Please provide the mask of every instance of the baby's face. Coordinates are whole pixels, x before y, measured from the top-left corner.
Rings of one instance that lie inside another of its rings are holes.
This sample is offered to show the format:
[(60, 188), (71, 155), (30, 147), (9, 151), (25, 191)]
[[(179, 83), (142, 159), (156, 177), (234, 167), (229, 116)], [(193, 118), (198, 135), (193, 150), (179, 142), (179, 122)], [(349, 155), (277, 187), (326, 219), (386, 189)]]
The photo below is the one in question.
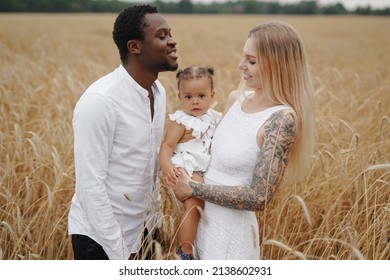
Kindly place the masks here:
[(183, 79), (180, 83), (179, 93), (179, 97), (183, 111), (193, 116), (199, 116), (205, 114), (210, 107), (213, 100), (214, 92), (211, 87), (210, 81), (207, 77), (203, 77), (198, 79), (191, 79), (187, 80)]

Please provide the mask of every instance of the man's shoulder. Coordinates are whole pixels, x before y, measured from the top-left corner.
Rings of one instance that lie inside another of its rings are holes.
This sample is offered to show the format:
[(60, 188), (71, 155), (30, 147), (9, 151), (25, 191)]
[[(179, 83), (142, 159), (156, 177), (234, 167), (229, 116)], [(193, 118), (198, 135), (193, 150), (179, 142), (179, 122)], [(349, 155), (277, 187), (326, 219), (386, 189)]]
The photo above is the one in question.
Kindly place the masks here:
[(121, 78), (118, 74), (116, 70), (113, 71), (101, 77), (94, 82), (86, 89), (85, 93), (87, 94), (91, 92), (102, 93), (109, 91), (112, 88), (117, 86), (121, 82)]

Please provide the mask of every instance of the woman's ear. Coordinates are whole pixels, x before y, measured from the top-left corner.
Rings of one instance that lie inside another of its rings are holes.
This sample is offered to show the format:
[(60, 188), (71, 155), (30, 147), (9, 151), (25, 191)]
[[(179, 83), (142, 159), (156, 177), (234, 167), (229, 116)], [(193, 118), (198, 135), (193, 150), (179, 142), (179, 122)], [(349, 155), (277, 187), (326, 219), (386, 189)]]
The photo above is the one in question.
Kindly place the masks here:
[(127, 43), (127, 47), (128, 51), (132, 54), (140, 54), (141, 52), (141, 45), (139, 41), (137, 40), (129, 40)]

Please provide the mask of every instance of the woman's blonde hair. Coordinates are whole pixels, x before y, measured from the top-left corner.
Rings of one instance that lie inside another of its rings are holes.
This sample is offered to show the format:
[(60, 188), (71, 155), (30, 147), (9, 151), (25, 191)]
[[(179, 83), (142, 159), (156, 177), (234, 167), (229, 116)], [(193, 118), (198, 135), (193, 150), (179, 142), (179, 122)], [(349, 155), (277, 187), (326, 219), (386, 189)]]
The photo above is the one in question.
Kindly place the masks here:
[(306, 52), (300, 36), (296, 30), (287, 23), (274, 22), (259, 25), (250, 30), (248, 37), (255, 40), (257, 51), (257, 63), (259, 64), (260, 74), (262, 81), (263, 91), (267, 98), (277, 104), (281, 104), (286, 105), (293, 109), (296, 115), (298, 125), (296, 141), (292, 150), (286, 172), (285, 181), (293, 182), (303, 178), (307, 173), (310, 170), (315, 140), (315, 131), (313, 95), (313, 89), (306, 56)]

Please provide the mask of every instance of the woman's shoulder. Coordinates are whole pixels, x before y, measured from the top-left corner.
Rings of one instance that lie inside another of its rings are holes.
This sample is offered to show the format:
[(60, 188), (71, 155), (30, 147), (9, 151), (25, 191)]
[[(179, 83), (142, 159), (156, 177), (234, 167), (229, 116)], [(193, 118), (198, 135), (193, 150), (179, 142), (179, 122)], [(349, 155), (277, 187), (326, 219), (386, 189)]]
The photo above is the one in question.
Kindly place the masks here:
[(240, 95), (238, 90), (235, 90), (231, 92), (228, 97), (225, 106), (224, 115), (226, 114), (235, 102), (236, 101), (238, 100)]
[(298, 123), (298, 120), (295, 111), (290, 107), (286, 105), (279, 105), (269, 108), (272, 109), (268, 118), (265, 122), (263, 126), (263, 127), (269, 125), (276, 127), (284, 127), (289, 128), (296, 127)]
[(298, 121), (295, 114), (294, 110), (287, 106), (282, 105), (278, 105), (270, 109), (274, 109), (269, 116), (262, 125), (259, 130), (257, 136), (257, 141), (260, 148), (265, 142), (265, 138), (270, 138), (277, 139), (279, 134), (287, 140), (292, 141), (291, 139), (294, 138), (297, 130)]
[(225, 107), (224, 114), (225, 115), (234, 104), (237, 101), (241, 104), (246, 98), (253, 95), (254, 93), (254, 91), (244, 91), (244, 92), (237, 90), (233, 90), (229, 95), (227, 99)]
[(279, 105), (275, 106), (275, 110), (276, 109), (274, 113), (279, 112), (280, 112), (280, 115), (283, 119), (285, 115), (293, 116), (294, 118), (296, 117), (296, 113), (294, 109), (287, 105)]

